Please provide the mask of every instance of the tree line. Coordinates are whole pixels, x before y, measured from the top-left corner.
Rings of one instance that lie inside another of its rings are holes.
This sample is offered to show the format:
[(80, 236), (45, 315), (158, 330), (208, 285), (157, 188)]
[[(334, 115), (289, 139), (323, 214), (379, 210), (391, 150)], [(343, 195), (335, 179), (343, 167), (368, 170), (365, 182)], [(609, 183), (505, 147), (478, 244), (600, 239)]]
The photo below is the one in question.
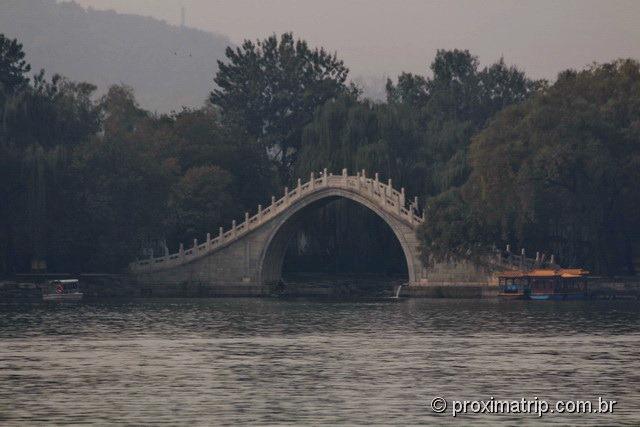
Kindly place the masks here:
[[(375, 103), (363, 98), (357, 87), (347, 82), (349, 70), (337, 56), (286, 33), (228, 48), (214, 78), (214, 87), (205, 106), (159, 115), (140, 108), (130, 87), (113, 85), (104, 96), (95, 96), (96, 86), (39, 72), (32, 77), (19, 41), (0, 37), (0, 275), (29, 270), (34, 260), (46, 260), (49, 271), (121, 271), (132, 258), (176, 250), (178, 243), (200, 239), (269, 200), (280, 188), (323, 168), (377, 171), (419, 197), (428, 221), (419, 231), (425, 262), (480, 253), (497, 244), (555, 253), (563, 265), (578, 265), (603, 273), (631, 273), (640, 248), (640, 64), (630, 59), (560, 73), (555, 83), (530, 79), (525, 73), (501, 60), (485, 67), (467, 50), (439, 50), (425, 75), (404, 73), (386, 84), (387, 102)], [(392, 238), (382, 222), (359, 220), (358, 209), (342, 202), (317, 211), (323, 225), (305, 230), (309, 251), (340, 250), (354, 261), (339, 267), (346, 270), (374, 268), (381, 260), (353, 255), (373, 246), (386, 247)]]

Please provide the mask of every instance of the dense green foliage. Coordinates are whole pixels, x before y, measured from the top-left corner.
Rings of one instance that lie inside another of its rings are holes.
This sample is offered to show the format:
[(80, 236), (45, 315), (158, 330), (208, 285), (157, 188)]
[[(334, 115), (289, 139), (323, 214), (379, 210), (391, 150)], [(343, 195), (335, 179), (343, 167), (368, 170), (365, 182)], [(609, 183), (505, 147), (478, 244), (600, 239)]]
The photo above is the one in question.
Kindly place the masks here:
[[(472, 136), (503, 106), (521, 102), (545, 84), (527, 79), (523, 73), (512, 67), (507, 67), (502, 60), (488, 67), (480, 68), (477, 59), (467, 51), (438, 51), (431, 67), (432, 77), (402, 74), (396, 84), (387, 81), (388, 103), (375, 104), (350, 97), (343, 97), (329, 102), (317, 110), (313, 120), (304, 132), (301, 152), (296, 165), (298, 174), (304, 176), (310, 171), (327, 167), (335, 171), (347, 166), (351, 171), (365, 169), (371, 173), (377, 170), (384, 179), (391, 178), (395, 187), (405, 187), (410, 194), (419, 195), (423, 206), (426, 199), (462, 185), (469, 175), (468, 151)], [(373, 247), (377, 245), (376, 237), (383, 234), (384, 224), (379, 224), (377, 229), (371, 229), (369, 224), (354, 225), (344, 232), (354, 237), (345, 239), (347, 246), (351, 245), (353, 252), (357, 251), (356, 241), (363, 240)], [(312, 236), (329, 235), (330, 229), (321, 227), (308, 233)], [(438, 229), (447, 234), (455, 228), (447, 226)], [(379, 260), (373, 260), (372, 265), (378, 264)], [(431, 254), (425, 250), (426, 258)]]
[[(114, 85), (103, 97), (95, 97), (95, 86), (39, 73), (31, 81), (20, 43), (1, 37), (0, 43), (0, 274), (28, 270), (32, 260), (46, 260), (50, 271), (119, 271), (133, 258), (176, 250), (178, 243), (200, 239), (268, 201), (280, 185), (295, 185), (295, 179), (323, 169), (377, 172), (419, 199), (428, 220), (419, 231), (425, 260), (478, 254), (491, 246), (508, 244), (556, 254), (563, 265), (577, 265), (605, 273), (629, 273), (640, 250), (640, 67), (636, 61), (622, 60), (581, 71), (565, 71), (554, 84), (528, 79), (524, 73), (500, 60), (484, 68), (467, 50), (438, 51), (426, 76), (405, 73), (387, 84), (387, 103), (374, 103), (360, 97), (357, 90), (345, 84), (348, 71), (338, 58), (286, 34), (227, 50), (227, 62), (221, 62), (207, 107), (158, 116), (140, 108), (130, 88)], [(384, 222), (349, 202), (341, 201), (319, 209), (305, 220), (287, 254), (289, 271), (400, 273), (403, 254)]]
[(83, 83), (73, 83), (55, 75), (49, 82), (41, 72), (30, 85), (25, 84), (13, 93), (1, 92), (0, 106), (3, 119), (0, 138), (0, 272), (29, 271), (31, 260), (46, 260), (50, 271), (117, 271), (141, 253), (141, 248), (154, 249), (158, 255), (166, 245), (173, 248), (180, 242), (203, 237), (204, 230), (212, 231), (268, 197), (272, 189), (274, 172), (265, 154), (244, 130), (232, 125), (223, 124), (213, 109), (187, 110), (168, 116), (155, 116), (140, 108), (128, 87), (113, 86), (104, 97), (97, 100), (92, 96), (96, 87)]
[(434, 253), (442, 255), (468, 246), (472, 242), (487, 244), (512, 244), (542, 250), (560, 255), (560, 260), (569, 265), (583, 265), (605, 273), (632, 271), (640, 237), (640, 63), (629, 60), (621, 60), (578, 72), (568, 71), (560, 74), (557, 83), (526, 102), (508, 108), (498, 113), (488, 126), (474, 137), (470, 150), (471, 177), (462, 187), (435, 198), (429, 208), (431, 222), (424, 230), (423, 237)]

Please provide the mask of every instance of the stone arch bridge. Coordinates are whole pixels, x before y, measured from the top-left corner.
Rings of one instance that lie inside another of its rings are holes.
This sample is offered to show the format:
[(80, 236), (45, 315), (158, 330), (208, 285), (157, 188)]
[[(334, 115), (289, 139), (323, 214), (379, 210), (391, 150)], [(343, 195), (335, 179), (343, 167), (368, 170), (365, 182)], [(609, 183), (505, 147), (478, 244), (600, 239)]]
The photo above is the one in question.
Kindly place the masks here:
[(196, 239), (188, 250), (181, 244), (177, 253), (131, 262), (129, 269), (138, 282), (145, 284), (163, 284), (196, 283), (214, 285), (252, 285), (263, 286), (275, 283), (281, 279), (282, 266), (287, 245), (306, 210), (322, 205), (339, 198), (349, 199), (370, 209), (387, 223), (399, 241), (406, 260), (409, 284), (426, 283), (427, 273), (420, 259), (419, 243), (416, 234), (416, 229), (424, 220), (418, 213), (417, 198), (407, 201), (404, 188), (398, 191), (393, 188), (392, 181), (381, 182), (376, 173), (374, 177), (367, 177), (364, 170), (353, 176), (348, 174), (345, 168), (340, 175), (330, 174), (326, 169), (317, 176), (312, 172), (308, 182), (302, 183), (300, 179), (294, 189), (285, 188), (283, 197), (278, 200), (273, 197), (269, 206), (259, 206), (255, 215), (245, 214), (244, 221), (238, 224), (234, 220), (231, 227), (226, 231), (221, 227), (215, 237), (208, 233), (204, 242), (199, 243)]

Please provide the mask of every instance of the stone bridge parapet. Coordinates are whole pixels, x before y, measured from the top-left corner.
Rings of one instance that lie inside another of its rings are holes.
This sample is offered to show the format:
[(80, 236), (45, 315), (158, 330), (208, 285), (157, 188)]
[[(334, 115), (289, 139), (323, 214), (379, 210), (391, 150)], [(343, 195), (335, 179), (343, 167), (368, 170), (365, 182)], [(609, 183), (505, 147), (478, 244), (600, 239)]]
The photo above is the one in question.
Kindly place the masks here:
[[(407, 199), (404, 188), (397, 190), (393, 188), (391, 179), (381, 182), (377, 173), (372, 177), (367, 177), (364, 170), (352, 176), (344, 168), (341, 174), (335, 175), (325, 170), (318, 175), (311, 173), (309, 181), (303, 183), (299, 178), (295, 188), (285, 188), (283, 197), (276, 199), (273, 195), (268, 206), (258, 205), (256, 214), (245, 213), (244, 221), (237, 223), (233, 221), (230, 229), (224, 230), (221, 226), (215, 238), (208, 232), (203, 242), (194, 241), (187, 250), (182, 243), (178, 252), (136, 261), (130, 264), (129, 271), (143, 282), (173, 282), (196, 281), (211, 283), (231, 283), (246, 282), (261, 284), (278, 279), (282, 260), (269, 256), (269, 246), (278, 232), (293, 215), (308, 204), (327, 198), (347, 198), (364, 205), (372, 210), (386, 221), (399, 239), (407, 260), (410, 282), (416, 282), (425, 277), (419, 255), (419, 245), (414, 231), (425, 220), (419, 213), (417, 197), (412, 200)], [(264, 266), (265, 260), (276, 264)]]

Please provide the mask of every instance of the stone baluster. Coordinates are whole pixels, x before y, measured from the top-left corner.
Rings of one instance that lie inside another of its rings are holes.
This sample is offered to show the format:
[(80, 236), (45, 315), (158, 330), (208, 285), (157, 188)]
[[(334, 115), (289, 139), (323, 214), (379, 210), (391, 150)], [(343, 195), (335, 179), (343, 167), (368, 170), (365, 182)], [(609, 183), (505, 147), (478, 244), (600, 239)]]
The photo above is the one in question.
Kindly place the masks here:
[(374, 176), (374, 192), (379, 191), (379, 173), (376, 172)]
[(257, 222), (260, 222), (262, 218), (262, 206), (260, 203), (258, 206), (258, 219), (259, 221)]
[(284, 204), (286, 207), (289, 203), (289, 191), (288, 186), (285, 186), (284, 191)]
[(312, 172), (310, 174), (310, 185), (311, 189), (314, 189), (315, 187), (315, 174), (316, 173)]
[(219, 227), (219, 235), (220, 239), (222, 239), (224, 232), (223, 227)]
[(184, 254), (184, 247), (183, 243), (180, 243), (179, 248), (179, 255), (180, 259), (183, 259), (185, 255)]
[(209, 250), (211, 246), (211, 235), (212, 234), (208, 233), (206, 235), (206, 249)]
[(245, 212), (245, 227), (248, 228), (249, 228), (249, 212)]
[(345, 178), (347, 177), (347, 168), (343, 168), (342, 171), (342, 177)]
[(299, 177), (297, 180), (297, 189), (298, 197), (302, 196), (301, 195), (301, 190), (302, 192), (301, 187), (302, 187), (301, 180)]
[(271, 207), (274, 208), (275, 206), (275, 197), (273, 194), (271, 197)]
[(198, 253), (199, 251), (198, 245), (198, 241), (197, 239), (193, 239), (193, 250), (192, 252), (194, 255)]
[(233, 220), (232, 223), (232, 235), (235, 236), (237, 232), (236, 227), (236, 220)]
[(324, 168), (323, 171), (323, 178), (322, 182), (325, 187), (328, 183), (328, 172), (327, 168)]
[(400, 197), (400, 203), (403, 208), (405, 205), (405, 198), (406, 200), (405, 192), (405, 188), (403, 187), (401, 188)]

